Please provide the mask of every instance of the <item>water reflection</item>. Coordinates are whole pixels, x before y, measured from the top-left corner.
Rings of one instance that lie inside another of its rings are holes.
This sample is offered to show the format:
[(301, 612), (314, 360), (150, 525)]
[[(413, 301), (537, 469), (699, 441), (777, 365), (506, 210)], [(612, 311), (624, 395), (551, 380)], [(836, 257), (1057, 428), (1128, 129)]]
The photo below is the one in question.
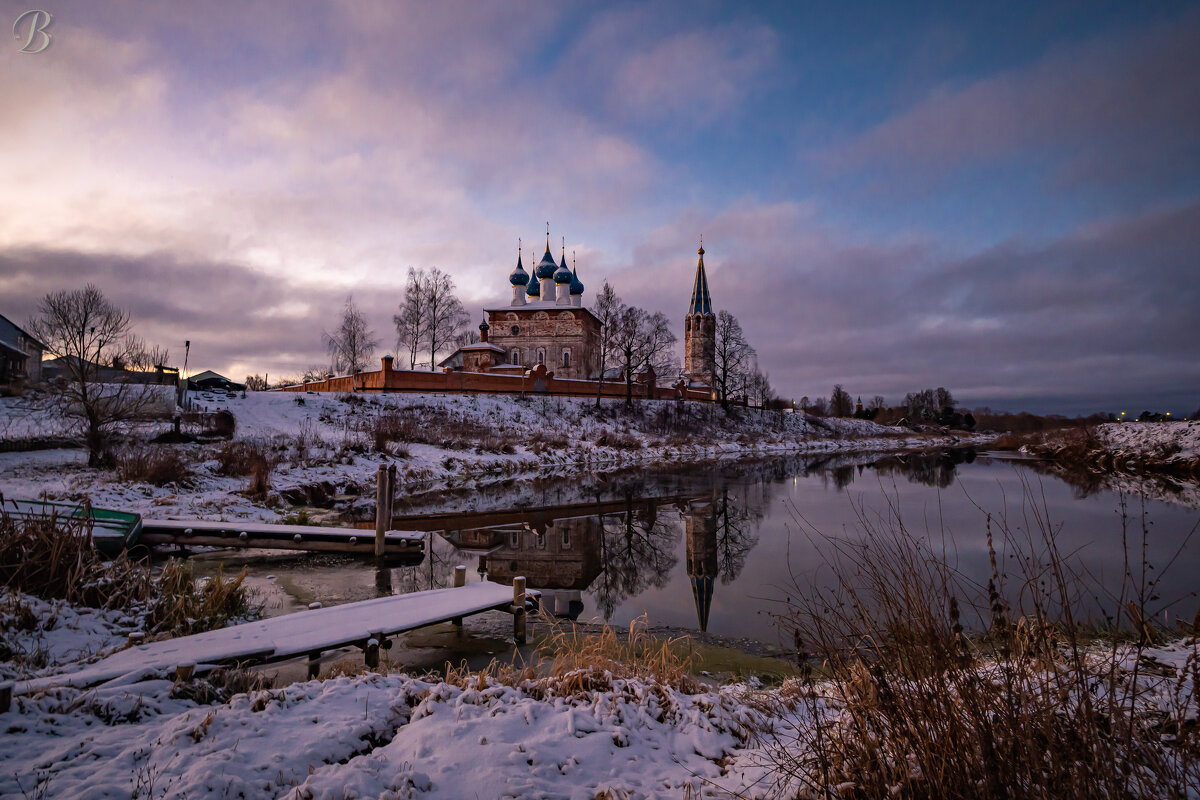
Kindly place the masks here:
[[(508, 583), (519, 574), (543, 594), (543, 608), (561, 616), (624, 625), (644, 613), (655, 626), (779, 642), (773, 612), (786, 613), (787, 598), (820, 581), (825, 568), (821, 548), (803, 533), (808, 529), (850, 540), (861, 536), (855, 514), (887, 515), (893, 504), (915, 536), (926, 538), (970, 580), (987, 585), (986, 512), (1009, 515), (1013, 529), (1028, 531), (1026, 502), (1045, 502), (1060, 551), (1077, 554), (1089, 575), (1107, 586), (1119, 581), (1126, 568), (1117, 494), (1103, 491), (1084, 497), (1065, 483), (969, 450), (931, 453), (857, 457), (789, 458), (701, 467), (666, 474), (641, 471), (606, 476), (554, 497), (558, 504), (538, 508), (506, 506), (501, 494), (489, 510), (428, 522), (427, 556), (418, 564), (377, 570), (368, 562), (314, 556), (263, 569), (279, 574), (278, 584), (299, 600), (346, 602), (383, 593), (404, 593), (452, 585), (454, 567), (483, 568), (490, 579)], [(1175, 560), (1170, 577), (1154, 574), (1161, 597), (1178, 601), (1170, 613), (1194, 614), (1200, 548), (1182, 547), (1197, 517), (1196, 511), (1150, 501), (1146, 561), (1155, 567)], [(1130, 568), (1137, 572), (1141, 542), (1132, 548)], [(1130, 532), (1141, 530), (1136, 518)]]

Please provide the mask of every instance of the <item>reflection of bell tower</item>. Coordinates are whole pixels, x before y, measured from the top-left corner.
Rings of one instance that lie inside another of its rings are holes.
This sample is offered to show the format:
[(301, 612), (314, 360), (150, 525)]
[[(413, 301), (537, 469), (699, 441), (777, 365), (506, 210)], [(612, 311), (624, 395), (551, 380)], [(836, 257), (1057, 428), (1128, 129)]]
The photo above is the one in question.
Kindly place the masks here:
[(711, 503), (693, 504), (689, 509), (685, 519), (687, 569), (697, 613), (700, 631), (706, 632), (712, 600), (715, 581), (718, 571), (717, 542), (717, 522), (715, 506)]
[(691, 301), (685, 318), (684, 359), (684, 371), (692, 381), (700, 382), (711, 386), (715, 369), (716, 317), (713, 312), (705, 271), (703, 257), (705, 251), (702, 245), (698, 251), (699, 258)]

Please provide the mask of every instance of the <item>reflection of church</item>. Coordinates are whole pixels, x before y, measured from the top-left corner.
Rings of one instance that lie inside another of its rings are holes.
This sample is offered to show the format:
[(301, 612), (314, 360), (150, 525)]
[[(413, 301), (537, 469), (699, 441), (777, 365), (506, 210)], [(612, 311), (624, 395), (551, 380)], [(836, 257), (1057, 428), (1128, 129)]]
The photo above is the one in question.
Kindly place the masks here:
[(715, 582), (718, 572), (717, 527), (716, 507), (712, 502), (692, 503), (685, 516), (686, 541), (686, 569), (696, 609), (700, 632), (706, 632), (712, 603)]

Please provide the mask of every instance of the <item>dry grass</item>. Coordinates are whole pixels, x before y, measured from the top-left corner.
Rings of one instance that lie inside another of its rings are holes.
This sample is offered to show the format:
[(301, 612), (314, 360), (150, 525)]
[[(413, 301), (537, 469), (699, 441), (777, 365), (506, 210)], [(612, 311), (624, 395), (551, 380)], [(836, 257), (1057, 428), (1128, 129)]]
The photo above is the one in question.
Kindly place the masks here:
[[(1044, 506), (1026, 508), (1030, 529), (1013, 530), (1002, 520), (986, 520), (986, 542), (992, 563), (987, 587), (976, 586), (955, 570), (922, 538), (907, 531), (895, 510), (890, 518), (869, 520), (860, 512), (861, 539), (852, 542), (815, 536), (833, 573), (831, 589), (796, 592), (795, 611), (782, 620), (793, 632), (804, 680), (790, 688), (791, 699), (807, 707), (809, 722), (793, 737), (773, 742), (777, 770), (803, 787), (800, 796), (1039, 798), (1078, 797), (1130, 798), (1183, 797), (1200, 784), (1200, 742), (1196, 722), (1200, 659), (1194, 640), (1185, 669), (1147, 675), (1142, 651), (1164, 632), (1154, 630), (1143, 608), (1153, 591), (1153, 579), (1130, 559), (1127, 585), (1114, 596), (1101, 641), (1077, 615), (1080, 599), (1099, 591), (1084, 583), (1057, 549)], [(1018, 575), (1006, 575), (996, 551), (1013, 553)]]
[(494, 660), (481, 670), (470, 670), (465, 664), (458, 667), (447, 665), (446, 675), (437, 677), (452, 685), (468, 688), (499, 684), (518, 687), (535, 697), (568, 697), (590, 692), (614, 690), (614, 680), (639, 679), (661, 691), (666, 686), (685, 693), (697, 693), (703, 688), (690, 677), (691, 659), (677, 639), (666, 640), (657, 638), (648, 633), (645, 618), (640, 618), (632, 622), (626, 632), (604, 626), (599, 633), (582, 632), (576, 625), (543, 615), (537, 621), (548, 629), (536, 648), (540, 658), (535, 664), (519, 666)]
[(186, 485), (191, 474), (187, 463), (178, 450), (169, 447), (150, 445), (132, 445), (124, 448), (115, 454), (115, 463), (119, 479), (126, 482), (144, 482), (155, 486), (178, 485)]
[(191, 633), (223, 626), (233, 619), (252, 616), (258, 611), (243, 584), (245, 572), (227, 580), (221, 573), (212, 579), (196, 581), (189, 562), (170, 561), (155, 575), (148, 561), (134, 561), (125, 555), (106, 561), (93, 547), (90, 526), (82, 519), (62, 518), (55, 513), (21, 518), (4, 512), (0, 514), (0, 588), (46, 599), (61, 599), (75, 605), (97, 608), (122, 608), (143, 612), (148, 633)]
[(175, 635), (185, 635), (223, 627), (237, 620), (254, 616), (258, 610), (243, 584), (247, 574), (245, 566), (235, 577), (225, 578), (222, 569), (212, 578), (196, 580), (191, 562), (174, 560), (167, 562), (153, 581), (154, 591), (146, 600), (146, 629), (152, 633), (169, 632)]
[(275, 465), (275, 460), (265, 442), (254, 440), (228, 442), (217, 451), (216, 458), (218, 463), (216, 472), (221, 475), (232, 476), (250, 476), (246, 492), (248, 496), (256, 498), (265, 498), (270, 488), (270, 475)]
[(501, 452), (505, 446), (512, 447), (512, 442), (495, 435), (490, 427), (470, 418), (467, 414), (444, 408), (433, 408), (418, 404), (401, 409), (386, 410), (368, 419), (366, 431), (376, 450), (383, 453), (391, 443), (410, 444), (414, 443), (434, 445), (445, 449), (460, 450), (473, 450), (482, 446), (490, 452)]

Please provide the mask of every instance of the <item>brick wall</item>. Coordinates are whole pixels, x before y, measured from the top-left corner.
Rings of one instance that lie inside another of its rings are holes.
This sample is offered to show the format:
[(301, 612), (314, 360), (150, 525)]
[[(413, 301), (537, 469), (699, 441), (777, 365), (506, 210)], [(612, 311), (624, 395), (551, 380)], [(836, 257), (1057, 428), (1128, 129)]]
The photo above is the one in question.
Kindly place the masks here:
[[(348, 392), (355, 391), (382, 392), (435, 392), (454, 393), (541, 394), (559, 396), (596, 397), (597, 381), (555, 378), (552, 371), (540, 365), (520, 376), (459, 371), (431, 372), (392, 369), (392, 358), (384, 358), (382, 370), (360, 373), (356, 376), (339, 376), (324, 380), (285, 387), (281, 391), (296, 392)], [(660, 386), (653, 384), (653, 373), (634, 382), (633, 393), (635, 397), (651, 399), (683, 399), (697, 401), (712, 401), (711, 393), (679, 386)], [(599, 388), (602, 397), (625, 398), (626, 390), (625, 382), (604, 381)]]

